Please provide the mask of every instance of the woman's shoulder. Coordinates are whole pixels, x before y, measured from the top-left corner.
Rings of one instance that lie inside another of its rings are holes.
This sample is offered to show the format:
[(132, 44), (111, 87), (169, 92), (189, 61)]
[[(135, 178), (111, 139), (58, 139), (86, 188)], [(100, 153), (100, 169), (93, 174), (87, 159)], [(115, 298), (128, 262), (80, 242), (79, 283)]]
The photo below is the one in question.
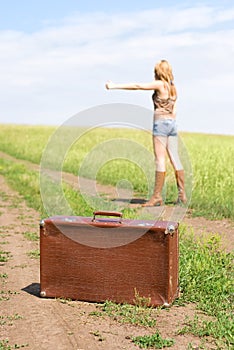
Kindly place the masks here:
[(155, 80), (158, 86), (163, 87), (164, 87), (165, 83), (163, 80), (157, 79)]
[(157, 80), (156, 79), (158, 88), (157, 90), (161, 93), (163, 94), (167, 91), (168, 91), (169, 86), (168, 83), (164, 82), (166, 81), (161, 80)]

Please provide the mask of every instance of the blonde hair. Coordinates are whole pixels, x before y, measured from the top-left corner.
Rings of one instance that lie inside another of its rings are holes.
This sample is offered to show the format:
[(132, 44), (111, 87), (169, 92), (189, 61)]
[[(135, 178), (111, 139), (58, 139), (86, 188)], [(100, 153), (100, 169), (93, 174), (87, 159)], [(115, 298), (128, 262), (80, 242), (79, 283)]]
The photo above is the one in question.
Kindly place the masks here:
[(174, 77), (172, 72), (172, 68), (168, 61), (166, 60), (161, 60), (156, 64), (154, 68), (155, 78), (163, 81), (164, 82), (168, 83), (169, 87), (169, 91), (170, 97), (176, 98), (177, 96), (177, 92), (174, 83)]

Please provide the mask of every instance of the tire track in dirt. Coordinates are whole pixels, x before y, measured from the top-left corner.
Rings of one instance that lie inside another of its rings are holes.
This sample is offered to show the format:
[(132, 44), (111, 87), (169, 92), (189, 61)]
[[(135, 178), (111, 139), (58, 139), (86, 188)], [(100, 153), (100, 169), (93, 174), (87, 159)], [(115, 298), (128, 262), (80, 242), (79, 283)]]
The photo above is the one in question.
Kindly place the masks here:
[[(0, 223), (2, 231), (4, 227), (4, 238), (5, 242), (4, 246), (11, 255), (9, 261), (0, 269), (5, 271), (9, 276), (5, 282), (5, 290), (11, 289), (10, 299), (1, 303), (1, 314), (19, 315), (23, 318), (14, 323), (20, 331), (12, 327), (1, 330), (1, 337), (10, 338), (14, 339), (14, 342), (22, 344), (29, 343), (31, 349), (57, 349), (61, 350), (68, 349), (79, 349), (78, 340), (75, 336), (68, 336), (67, 325), (64, 321), (62, 315), (57, 306), (56, 303), (52, 303), (47, 300), (43, 300), (38, 297), (39, 291), (39, 260), (31, 259), (26, 253), (39, 248), (37, 243), (26, 240), (23, 235), (24, 232), (38, 232), (39, 217), (37, 213), (23, 206), (12, 207), (12, 200), (15, 201), (15, 195), (9, 196), (7, 193), (5, 199), (1, 206), (1, 210)], [(0, 188), (5, 187), (4, 181), (1, 177)], [(26, 219), (31, 216), (33, 219)], [(14, 224), (14, 229), (11, 225)]]
[[(0, 247), (12, 254), (8, 262), (0, 264), (1, 273), (7, 273), (8, 279), (0, 279), (1, 289), (9, 299), (0, 301), (1, 319), (7, 321), (0, 324), (0, 339), (9, 339), (9, 345), (17, 344), (20, 348), (23, 344), (28, 350), (73, 350), (133, 350), (139, 348), (130, 341), (129, 337), (153, 333), (154, 329), (146, 329), (128, 324), (123, 325), (107, 317), (97, 317), (89, 315), (91, 311), (96, 311), (95, 303), (73, 302), (51, 299), (40, 299), (39, 294), (39, 260), (31, 259), (26, 253), (38, 249), (38, 242), (27, 241), (22, 234), (27, 231), (39, 234), (39, 214), (26, 206), (22, 197), (8, 187), (4, 178), (0, 176), (0, 224), (1, 228)], [(187, 306), (179, 310), (177, 307), (167, 310), (160, 310), (160, 318), (157, 323), (162, 337), (172, 337), (177, 341), (171, 350), (187, 350), (190, 343), (199, 348), (200, 339), (191, 335), (177, 336), (175, 327), (182, 326), (186, 315), (190, 317), (194, 316), (194, 310)], [(15, 319), (10, 323), (6, 317), (18, 315), (20, 319)]]
[[(39, 233), (39, 214), (26, 206), (22, 197), (8, 187), (4, 178), (0, 176), (0, 248), (10, 252), (10, 259), (4, 263), (0, 263), (1, 273), (9, 276), (5, 279), (0, 278), (1, 291), (0, 298), (0, 341), (9, 339), (9, 346), (25, 347), (30, 350), (108, 350), (133, 350), (137, 348), (126, 335), (134, 336), (141, 335), (145, 331), (140, 327), (119, 324), (109, 318), (90, 316), (90, 312), (96, 311), (96, 304), (76, 301), (70, 302), (64, 300), (48, 299), (39, 298), (39, 259), (32, 259), (26, 254), (39, 248), (38, 242), (29, 241), (23, 237), (24, 232)], [(10, 323), (9, 317), (14, 318)], [(1, 298), (5, 296), (7, 300)]]
[[(200, 235), (204, 233), (216, 233), (221, 235), (224, 247), (226, 250), (230, 251), (234, 249), (234, 222), (228, 219), (218, 220), (210, 220), (203, 217), (192, 217), (191, 210), (186, 211), (186, 208), (180, 208), (174, 209), (170, 206), (164, 206), (163, 209), (160, 207), (148, 208), (149, 213), (153, 214), (160, 219), (173, 221), (173, 215), (176, 221), (177, 217), (181, 218), (180, 222), (190, 228), (194, 230), (195, 235)], [(131, 199), (127, 198), (128, 193), (118, 193), (118, 190), (113, 186), (100, 184), (93, 180), (81, 178), (70, 173), (62, 172), (62, 179), (74, 189), (79, 191), (79, 185), (81, 182), (86, 189), (90, 188), (98, 194), (100, 194), (107, 200), (117, 200), (120, 204), (123, 200), (123, 205), (126, 206), (126, 199), (129, 203), (129, 208), (137, 208), (143, 200), (139, 199), (133, 200), (131, 205)], [(24, 160), (13, 157), (12, 156), (0, 151), (0, 158), (11, 160), (11, 161), (23, 164), (30, 169), (35, 171), (40, 172), (40, 165)], [(48, 174), (56, 181), (61, 181), (61, 173), (54, 171), (48, 171)], [(171, 211), (174, 210), (174, 213)]]
[[(115, 188), (114, 187), (110, 185), (106, 185), (98, 184), (96, 181), (84, 178), (80, 178), (70, 173), (64, 172), (62, 172), (62, 178), (63, 180), (73, 188), (77, 190), (81, 189), (80, 188), (79, 183), (80, 185), (81, 181), (85, 188), (95, 188), (97, 192), (111, 197), (116, 197), (117, 193)], [(40, 165), (31, 162), (26, 160), (16, 158), (6, 153), (0, 151), (0, 158), (12, 161), (18, 163), (23, 164), (30, 169), (40, 173), (41, 170)], [(46, 169), (46, 174), (56, 181), (60, 182), (61, 178), (61, 172), (49, 169), (47, 171)]]
[[(1, 194), (0, 203), (0, 225), (1, 229), (0, 242), (1, 249), (10, 252), (10, 259), (5, 263), (1, 263), (1, 273), (9, 275), (4, 281), (0, 278), (1, 289), (8, 300), (0, 300), (1, 309), (0, 340), (9, 339), (9, 344), (18, 346), (27, 345), (27, 348), (35, 350), (65, 350), (76, 349), (85, 350), (106, 349), (104, 344), (98, 341), (91, 332), (95, 333), (99, 327), (99, 321), (91, 318), (88, 322), (88, 316), (90, 312), (96, 310), (95, 304), (76, 302), (69, 303), (53, 299), (43, 299), (39, 297), (39, 259), (30, 259), (27, 253), (39, 248), (38, 243), (26, 240), (23, 235), (24, 232), (28, 232), (39, 233), (39, 216), (37, 212), (26, 207), (21, 201), (14, 191), (10, 190), (6, 184), (4, 178), (0, 177), (0, 190)], [(8, 320), (9, 316), (14, 318), (17, 314), (17, 319), (10, 323)], [(110, 349), (124, 349), (125, 347), (110, 346)], [(110, 341), (112, 336), (112, 331), (110, 331)], [(105, 325), (101, 326), (107, 328), (106, 320)], [(130, 344), (129, 349), (134, 348)], [(124, 337), (122, 333), (122, 339), (124, 342)], [(7, 323), (2, 321), (7, 319)], [(126, 340), (125, 343), (130, 342)]]
[[(39, 297), (39, 260), (32, 259), (26, 254), (38, 248), (38, 242), (27, 241), (22, 234), (28, 232), (39, 233), (39, 216), (37, 212), (26, 207), (24, 200), (8, 187), (3, 177), (0, 177), (0, 228), (0, 246), (2, 250), (10, 252), (10, 259), (6, 262), (0, 264), (1, 274), (8, 274), (7, 279), (0, 278), (1, 291), (0, 298), (0, 341), (9, 339), (8, 345), (26, 348), (30, 350), (68, 350), (72, 349), (81, 350), (116, 350), (125, 349), (132, 350), (137, 348), (131, 343), (129, 339), (125, 339), (125, 328), (104, 319), (89, 316), (90, 311), (96, 311), (96, 305), (92, 303), (74, 302), (52, 299), (43, 299)], [(132, 333), (139, 334), (139, 329), (132, 327)], [(14, 319), (9, 321), (9, 317)]]

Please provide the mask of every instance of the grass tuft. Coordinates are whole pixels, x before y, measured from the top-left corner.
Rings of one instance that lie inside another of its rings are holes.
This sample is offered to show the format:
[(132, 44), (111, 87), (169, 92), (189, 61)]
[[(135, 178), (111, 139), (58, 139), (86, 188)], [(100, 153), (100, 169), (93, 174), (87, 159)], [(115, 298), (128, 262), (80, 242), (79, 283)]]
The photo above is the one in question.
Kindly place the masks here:
[(158, 331), (155, 334), (151, 335), (140, 336), (132, 338), (132, 341), (141, 348), (161, 349), (168, 347), (171, 347), (176, 342), (172, 339), (166, 339), (162, 338), (162, 337)]
[(227, 346), (234, 346), (234, 329), (233, 300), (234, 282), (233, 253), (225, 252), (221, 246), (220, 236), (208, 234), (201, 238), (195, 238), (193, 232), (182, 231), (180, 242), (180, 286), (182, 293), (181, 299), (178, 302), (196, 303), (198, 309), (214, 319), (208, 321), (206, 320), (201, 321), (196, 318), (190, 322), (189, 326), (184, 328), (183, 332), (190, 332), (196, 335), (206, 336), (210, 336), (222, 342)]
[(90, 315), (99, 316), (108, 316), (120, 323), (126, 323), (138, 325), (146, 327), (154, 327), (156, 323), (156, 319), (152, 311), (156, 312), (152, 308), (148, 308), (143, 306), (136, 305), (122, 304), (117, 304), (111, 301), (107, 301), (102, 305), (97, 307), (100, 310), (90, 313)]
[(32, 259), (39, 259), (40, 257), (40, 253), (39, 249), (38, 249), (31, 251), (27, 252), (27, 255)]

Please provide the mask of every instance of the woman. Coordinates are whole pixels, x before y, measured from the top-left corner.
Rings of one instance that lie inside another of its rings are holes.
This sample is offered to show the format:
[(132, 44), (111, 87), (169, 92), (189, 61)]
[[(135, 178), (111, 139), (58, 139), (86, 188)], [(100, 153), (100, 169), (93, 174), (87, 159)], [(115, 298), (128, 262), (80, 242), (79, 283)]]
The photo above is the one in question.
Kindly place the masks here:
[(163, 204), (162, 195), (162, 189), (164, 184), (166, 169), (166, 164), (165, 159), (167, 153), (174, 169), (177, 183), (178, 193), (177, 203), (186, 203), (186, 197), (184, 185), (184, 171), (178, 153), (178, 140), (176, 122), (176, 108), (177, 92), (174, 83), (174, 79), (171, 67), (167, 60), (161, 60), (156, 65), (154, 69), (154, 81), (147, 83), (116, 84), (110, 81), (106, 83), (106, 89), (144, 90), (153, 90), (154, 92), (152, 96), (154, 107), (153, 141), (156, 164), (155, 183), (153, 195), (143, 206), (154, 206)]

